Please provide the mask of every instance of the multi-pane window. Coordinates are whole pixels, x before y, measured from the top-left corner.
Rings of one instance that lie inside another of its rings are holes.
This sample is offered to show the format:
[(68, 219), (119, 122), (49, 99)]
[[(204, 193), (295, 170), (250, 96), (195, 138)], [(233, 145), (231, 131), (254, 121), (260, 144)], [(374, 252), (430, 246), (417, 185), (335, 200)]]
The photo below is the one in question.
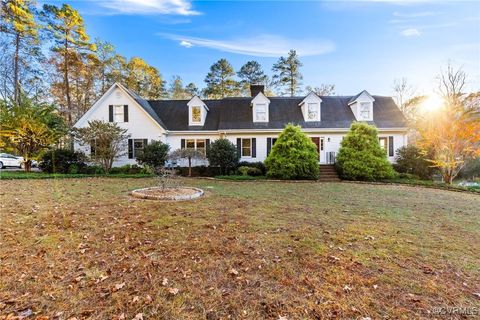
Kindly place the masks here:
[(198, 151), (206, 155), (206, 140), (204, 139), (187, 139), (185, 142), (185, 148), (189, 149), (193, 149)]
[(266, 109), (266, 104), (257, 104), (255, 105), (256, 115), (256, 121), (266, 121), (267, 114)]
[(114, 122), (123, 122), (125, 121), (124, 114), (124, 105), (114, 105), (113, 108), (113, 116)]
[(370, 113), (371, 103), (367, 102), (364, 102), (360, 103), (360, 115), (362, 119), (370, 119)]
[(192, 124), (193, 123), (201, 123), (201, 107), (197, 106), (193, 106), (191, 109)]
[(145, 141), (144, 139), (134, 139), (133, 142), (133, 150), (134, 156), (135, 158), (143, 153), (143, 152)]
[(380, 137), (379, 139), (379, 143), (382, 149), (384, 149), (386, 151), (388, 147), (388, 141), (387, 137)]
[(318, 118), (318, 114), (319, 110), (318, 105), (317, 103), (308, 103), (307, 108), (307, 119), (310, 120), (317, 120)]
[(252, 140), (249, 138), (245, 138), (241, 139), (241, 147), (242, 157), (251, 157), (252, 155)]

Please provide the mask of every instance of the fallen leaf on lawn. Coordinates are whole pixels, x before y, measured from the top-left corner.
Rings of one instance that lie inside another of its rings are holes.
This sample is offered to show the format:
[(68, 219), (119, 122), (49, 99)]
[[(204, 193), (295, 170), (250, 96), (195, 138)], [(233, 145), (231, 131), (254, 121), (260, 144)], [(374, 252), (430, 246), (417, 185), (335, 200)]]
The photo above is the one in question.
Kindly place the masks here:
[(235, 269), (233, 268), (232, 267), (229, 271), (230, 274), (234, 275), (238, 275), (239, 272)]
[(162, 281), (162, 285), (165, 286), (169, 285), (168, 284), (168, 279), (164, 277)]
[(177, 288), (169, 288), (168, 291), (171, 295), (177, 295), (179, 293), (179, 289)]
[(140, 313), (136, 314), (134, 318), (131, 320), (143, 320), (143, 313)]
[(373, 285), (373, 289), (377, 289), (378, 287), (378, 285)]
[(121, 290), (126, 284), (127, 283), (123, 282), (119, 284), (117, 284), (115, 285), (114, 290), (115, 291)]
[(364, 239), (367, 240), (375, 240), (375, 237), (371, 236), (372, 235), (367, 235), (367, 237), (366, 235)]
[(329, 256), (328, 260), (333, 263), (334, 263), (340, 260), (341, 259), (335, 256), (331, 255), (332, 256)]
[(280, 314), (278, 320), (287, 320), (289, 319), (285, 316), (282, 316)]
[(21, 319), (29, 317), (33, 314), (33, 311), (30, 309), (26, 309), (24, 310), (23, 310), (18, 313), (18, 317)]
[(480, 299), (480, 292), (475, 292), (477, 293), (473, 293), (473, 295)]
[(350, 285), (345, 285), (343, 289), (345, 292), (348, 292), (352, 290), (352, 287), (348, 286)]
[(132, 300), (132, 303), (135, 303), (139, 301), (139, 296), (134, 296)]
[(146, 295), (145, 300), (145, 304), (150, 304), (153, 300), (151, 296), (150, 295)]

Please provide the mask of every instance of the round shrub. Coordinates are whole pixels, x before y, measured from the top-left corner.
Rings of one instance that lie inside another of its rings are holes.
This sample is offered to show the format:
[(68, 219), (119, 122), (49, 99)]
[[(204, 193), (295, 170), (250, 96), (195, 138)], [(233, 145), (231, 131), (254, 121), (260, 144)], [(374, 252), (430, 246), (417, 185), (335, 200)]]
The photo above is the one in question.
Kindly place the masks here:
[(161, 142), (162, 141), (153, 141), (145, 146), (142, 152), (138, 155), (136, 159), (139, 164), (148, 166), (152, 168), (159, 168), (163, 167), (168, 157), (168, 153), (170, 149), (169, 145)]
[(209, 161), (210, 166), (216, 166), (221, 168), (221, 173), (224, 174), (230, 169), (237, 167), (239, 160), (239, 155), (235, 145), (227, 139), (222, 138), (216, 140), (211, 143), (207, 151), (207, 158)]
[(336, 159), (337, 163), (337, 168), (342, 178), (348, 180), (361, 180), (372, 181), (382, 179), (393, 178), (395, 174), (391, 164), (387, 159), (387, 155), (385, 150), (380, 147), (376, 127), (364, 123), (356, 122), (351, 125), (350, 130), (344, 138)]
[(264, 163), (262, 162), (252, 162), (242, 161), (238, 163), (238, 167), (243, 166), (249, 167), (252, 168), (256, 168), (261, 171), (261, 175), (265, 175), (266, 173), (266, 168)]
[(77, 151), (73, 151), (69, 149), (52, 149), (47, 151), (41, 156), (39, 164), (39, 168), (43, 171), (49, 173), (77, 173), (81, 171), (86, 165), (85, 161), (86, 157), (83, 153)]
[(312, 140), (301, 131), (301, 127), (288, 124), (278, 138), (276, 142), (273, 146), (270, 153), (265, 161), (265, 165), (267, 170), (267, 176), (280, 179), (317, 179), (319, 175), (319, 157), (316, 145), (312, 141)]

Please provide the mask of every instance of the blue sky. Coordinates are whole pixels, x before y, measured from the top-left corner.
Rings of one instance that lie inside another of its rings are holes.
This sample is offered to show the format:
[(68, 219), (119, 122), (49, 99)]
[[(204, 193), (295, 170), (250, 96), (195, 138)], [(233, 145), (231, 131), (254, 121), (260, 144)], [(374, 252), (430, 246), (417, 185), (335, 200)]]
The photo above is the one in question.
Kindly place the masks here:
[(418, 93), (430, 93), (436, 87), (435, 77), (450, 59), (455, 66), (461, 66), (469, 75), (469, 89), (480, 90), (480, 1), (457, 1), (443, 2), (424, 0), (321, 1), (228, 1), (148, 0), (100, 0), (96, 1), (66, 1), (83, 14), (89, 35), (93, 38), (98, 37), (114, 44), (118, 52), (127, 57), (138, 56), (158, 68), (167, 81), (174, 75), (180, 75), (185, 83), (194, 82), (201, 87), (211, 64), (221, 58), (227, 58), (237, 71), (247, 60), (258, 60), (268, 74), (280, 55), (285, 55), (290, 48), (298, 50), (303, 64), (304, 85), (318, 86), (322, 83), (336, 84), (336, 94), (353, 95), (366, 88), (372, 94), (391, 95), (394, 78), (405, 77), (417, 87)]

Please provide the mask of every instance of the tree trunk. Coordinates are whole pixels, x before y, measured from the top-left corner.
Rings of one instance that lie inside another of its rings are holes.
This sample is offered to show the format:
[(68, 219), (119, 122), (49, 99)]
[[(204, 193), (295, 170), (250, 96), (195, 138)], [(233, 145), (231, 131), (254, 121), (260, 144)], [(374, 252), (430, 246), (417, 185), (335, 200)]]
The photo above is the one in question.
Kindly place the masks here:
[[(64, 64), (64, 89), (66, 94), (66, 98), (68, 117), (67, 115), (68, 123), (69, 127), (72, 127), (72, 107), (70, 94), (70, 90), (68, 74), (68, 42), (69, 41), (65, 40)], [(65, 36), (68, 37), (68, 35)]]
[(18, 32), (15, 37), (15, 44), (14, 65), (14, 101), (17, 105), (19, 102), (19, 54), (20, 40), (20, 36)]
[(24, 171), (26, 172), (30, 172), (31, 170), (31, 160), (25, 160), (24, 163)]
[(191, 159), (189, 156), (188, 161), (189, 167), (189, 171), (188, 176), (191, 177), (192, 172), (191, 163)]

